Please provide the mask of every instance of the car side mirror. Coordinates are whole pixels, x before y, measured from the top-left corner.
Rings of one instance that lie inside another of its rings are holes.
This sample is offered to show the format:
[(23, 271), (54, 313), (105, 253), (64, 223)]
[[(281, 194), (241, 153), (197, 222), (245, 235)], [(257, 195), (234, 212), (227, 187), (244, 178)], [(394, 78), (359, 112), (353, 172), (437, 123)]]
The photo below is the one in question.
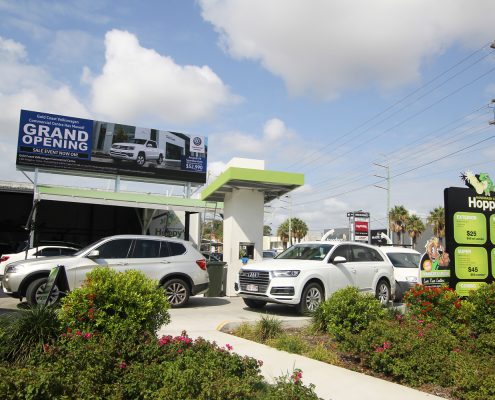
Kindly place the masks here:
[(339, 264), (346, 263), (347, 261), (345, 257), (341, 256), (335, 256), (337, 257), (333, 258), (332, 263), (335, 264)]
[(97, 258), (101, 255), (100, 254), (99, 250), (93, 250), (89, 252), (87, 256), (89, 258)]

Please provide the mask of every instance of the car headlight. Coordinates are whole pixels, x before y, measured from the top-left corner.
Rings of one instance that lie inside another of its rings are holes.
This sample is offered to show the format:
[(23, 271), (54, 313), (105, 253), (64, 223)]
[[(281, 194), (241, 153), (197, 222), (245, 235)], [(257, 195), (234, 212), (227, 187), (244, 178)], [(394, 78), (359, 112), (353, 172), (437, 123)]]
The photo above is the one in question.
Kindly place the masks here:
[(15, 273), (19, 272), (24, 269), (24, 266), (22, 265), (18, 265), (14, 266), (7, 266), (5, 269), (5, 274), (10, 273)]
[(415, 276), (407, 276), (406, 279), (409, 282), (418, 282), (418, 278)]
[(299, 275), (300, 271), (301, 270), (281, 270), (277, 271), (272, 271), (273, 278), (274, 277), (296, 277)]

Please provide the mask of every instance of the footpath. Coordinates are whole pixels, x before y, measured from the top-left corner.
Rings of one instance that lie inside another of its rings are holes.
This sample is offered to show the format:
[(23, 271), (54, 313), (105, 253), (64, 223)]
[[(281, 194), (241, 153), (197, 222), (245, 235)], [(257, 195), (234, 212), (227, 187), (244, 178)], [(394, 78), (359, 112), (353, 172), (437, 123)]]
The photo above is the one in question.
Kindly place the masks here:
[(202, 337), (210, 341), (214, 341), (221, 347), (228, 344), (233, 347), (232, 351), (242, 356), (249, 356), (263, 361), (261, 371), (267, 381), (272, 382), (279, 376), (290, 374), (296, 368), (302, 370), (303, 376), (302, 380), (304, 384), (314, 384), (316, 393), (325, 400), (430, 400), (442, 398), (390, 382), (297, 355), (277, 350), (267, 346), (231, 335), (222, 331), (243, 322), (253, 322), (259, 320), (267, 312), (281, 320), (286, 324), (294, 326), (300, 326), (307, 323), (309, 318), (299, 316), (289, 307), (278, 305), (268, 305), (264, 311), (255, 311), (247, 309), (241, 298), (209, 298), (199, 297), (190, 299), (190, 303), (187, 308), (170, 310), (171, 318), (171, 323), (161, 328), (158, 335), (180, 335), (184, 329), (191, 338)]

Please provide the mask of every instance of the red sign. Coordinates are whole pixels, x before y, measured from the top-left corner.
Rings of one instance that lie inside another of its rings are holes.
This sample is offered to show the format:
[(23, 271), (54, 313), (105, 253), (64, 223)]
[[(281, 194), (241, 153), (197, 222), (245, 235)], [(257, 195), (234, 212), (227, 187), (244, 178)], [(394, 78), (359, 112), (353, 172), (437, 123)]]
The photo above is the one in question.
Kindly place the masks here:
[(355, 232), (364, 232), (368, 233), (369, 229), (368, 228), (368, 222), (358, 221), (356, 221), (355, 224)]

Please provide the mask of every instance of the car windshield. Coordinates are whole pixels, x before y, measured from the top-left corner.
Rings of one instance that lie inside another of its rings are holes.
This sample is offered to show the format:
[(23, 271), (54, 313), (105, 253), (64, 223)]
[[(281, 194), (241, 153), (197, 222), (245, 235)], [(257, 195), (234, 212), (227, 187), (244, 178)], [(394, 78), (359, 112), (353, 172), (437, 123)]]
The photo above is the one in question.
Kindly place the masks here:
[(276, 257), (278, 259), (288, 259), (311, 260), (323, 260), (332, 248), (334, 246), (330, 244), (298, 244), (291, 247)]
[(275, 258), (276, 254), (274, 252), (268, 251), (264, 251), (263, 254), (263, 258)]
[(420, 254), (412, 253), (387, 253), (388, 256), (394, 267), (401, 268), (418, 268), (420, 259)]
[(135, 139), (137, 138), (133, 139), (132, 138), (131, 143), (133, 143), (143, 145), (147, 142), (146, 141), (145, 139)]

